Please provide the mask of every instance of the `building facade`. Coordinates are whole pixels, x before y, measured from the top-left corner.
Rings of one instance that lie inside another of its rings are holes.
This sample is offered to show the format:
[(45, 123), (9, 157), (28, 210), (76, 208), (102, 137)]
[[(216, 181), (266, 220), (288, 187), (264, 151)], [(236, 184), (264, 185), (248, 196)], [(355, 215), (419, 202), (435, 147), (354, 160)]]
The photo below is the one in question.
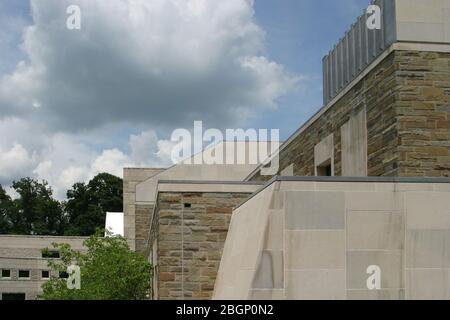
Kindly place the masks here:
[[(74, 250), (83, 251), (83, 242), (87, 239), (82, 237), (62, 237), (40, 236), (26, 236), (0, 235), (0, 298), (3, 300), (34, 300), (42, 291), (41, 285), (53, 276), (58, 277), (49, 268), (47, 263), (48, 259), (59, 259), (59, 252), (52, 249), (52, 243), (68, 243)], [(50, 250), (51, 255), (44, 255), (41, 250), (47, 248)]]
[[(124, 234), (132, 249), (145, 255), (154, 266), (152, 299), (450, 299), (450, 254), (450, 202), (450, 76), (450, 0), (378, 0), (373, 3), (381, 7), (381, 29), (366, 28), (367, 15), (360, 16), (334, 48), (323, 60), (324, 106), (271, 155), (278, 159), (280, 166), (276, 176), (262, 176), (261, 169), (268, 163), (263, 158), (257, 163), (202, 165), (203, 152), (194, 156), (189, 160), (165, 169), (124, 169)], [(12, 250), (23, 245), (14, 241), (25, 241), (29, 247), (37, 239), (0, 237), (0, 244)], [(7, 293), (23, 292), (13, 287), (34, 282), (0, 280), (0, 291)], [(249, 149), (249, 142), (225, 142), (214, 147), (225, 154), (239, 143)], [(17, 256), (9, 274), (12, 279), (28, 262)], [(372, 275), (380, 276), (371, 288), (368, 278)], [(0, 260), (0, 268), (13, 262)], [(35, 270), (43, 269), (43, 265), (36, 265)], [(36, 286), (40, 280), (35, 271)]]

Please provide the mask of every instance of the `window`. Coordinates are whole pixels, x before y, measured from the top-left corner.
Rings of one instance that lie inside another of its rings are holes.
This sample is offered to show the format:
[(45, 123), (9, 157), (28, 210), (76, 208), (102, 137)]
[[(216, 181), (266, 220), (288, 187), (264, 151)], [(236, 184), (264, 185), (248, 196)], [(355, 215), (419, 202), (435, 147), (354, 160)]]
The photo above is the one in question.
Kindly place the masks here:
[(317, 176), (334, 176), (334, 142), (333, 133), (325, 138), (319, 143), (314, 147), (314, 174)]
[(43, 279), (49, 279), (50, 277), (50, 272), (47, 270), (42, 270), (41, 277)]
[(69, 275), (68, 273), (64, 271), (60, 271), (59, 274), (59, 278), (66, 279), (70, 276)]
[(25, 293), (3, 293), (1, 297), (2, 297), (2, 300), (26, 300), (26, 296)]
[(191, 203), (184, 203), (184, 208), (191, 208)]
[(4, 279), (10, 279), (11, 277), (11, 270), (7, 269), (2, 269), (1, 272), (1, 278)]
[(60, 258), (60, 254), (58, 250), (44, 250), (46, 251), (42, 252), (42, 258), (51, 258), (55, 259)]
[(326, 162), (318, 166), (317, 166), (316, 170), (317, 172), (317, 176), (332, 176), (332, 171), (331, 162), (330, 160)]
[(28, 270), (19, 270), (19, 273), (18, 278), (21, 279), (29, 279), (30, 277), (30, 271)]

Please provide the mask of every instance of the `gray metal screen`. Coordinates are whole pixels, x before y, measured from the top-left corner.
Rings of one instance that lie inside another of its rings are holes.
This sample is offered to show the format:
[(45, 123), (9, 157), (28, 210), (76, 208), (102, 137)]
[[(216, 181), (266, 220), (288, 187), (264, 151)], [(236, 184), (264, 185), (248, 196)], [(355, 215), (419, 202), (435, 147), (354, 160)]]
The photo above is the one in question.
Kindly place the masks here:
[(372, 3), (381, 7), (381, 29), (370, 30), (366, 24), (368, 16), (364, 9), (364, 14), (359, 16), (357, 20), (328, 54), (323, 59), (323, 80), (324, 106), (329, 102), (338, 94), (387, 48), (396, 41), (395, 2), (395, 0), (377, 0)]

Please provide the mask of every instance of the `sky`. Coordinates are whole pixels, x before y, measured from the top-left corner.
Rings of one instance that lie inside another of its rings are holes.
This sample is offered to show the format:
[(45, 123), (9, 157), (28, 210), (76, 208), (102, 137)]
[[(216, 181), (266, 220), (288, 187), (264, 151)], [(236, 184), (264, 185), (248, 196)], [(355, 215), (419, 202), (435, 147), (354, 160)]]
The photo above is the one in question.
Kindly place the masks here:
[[(131, 0), (0, 0), (0, 184), (7, 188), (15, 180), (27, 176), (48, 181), (58, 198), (63, 199), (67, 190), (76, 182), (88, 180), (101, 171), (121, 176), (123, 167), (162, 167), (170, 165), (171, 148), (175, 145), (169, 138), (176, 128), (192, 129), (195, 120), (202, 120), (204, 128), (231, 128), (280, 129), (281, 140), (285, 140), (303, 123), (322, 106), (322, 59), (367, 6), (369, 0)], [(67, 7), (76, 4), (81, 10), (81, 30), (67, 29)]]

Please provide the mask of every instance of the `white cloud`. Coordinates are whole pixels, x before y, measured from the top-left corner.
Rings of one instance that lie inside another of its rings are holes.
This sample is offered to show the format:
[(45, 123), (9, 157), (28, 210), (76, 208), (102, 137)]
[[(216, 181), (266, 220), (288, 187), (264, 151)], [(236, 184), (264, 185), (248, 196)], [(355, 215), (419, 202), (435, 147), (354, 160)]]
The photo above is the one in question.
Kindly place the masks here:
[[(165, 140), (159, 140), (154, 131), (145, 131), (135, 135), (130, 135), (127, 149), (131, 150), (128, 154), (118, 148), (106, 149), (99, 152), (78, 141), (80, 137), (64, 134), (59, 134), (52, 136), (45, 141), (45, 145), (40, 152), (34, 152), (32, 156), (22, 145), (15, 145), (8, 151), (0, 154), (0, 182), (8, 182), (13, 179), (28, 176), (41, 180), (47, 180), (53, 188), (56, 198), (63, 199), (66, 195), (66, 191), (72, 187), (75, 182), (86, 182), (94, 177), (97, 173), (105, 172), (122, 177), (124, 167), (166, 167), (171, 165), (170, 159), (172, 142)], [(2, 175), (3, 171), (10, 174)]]
[[(31, 0), (33, 11), (34, 24), (26, 29), (23, 46), (31, 62), (21, 62), (13, 73), (0, 79), (0, 107), (6, 109), (2, 116), (16, 114), (45, 123), (53, 130), (72, 131), (95, 128), (110, 123), (126, 122), (141, 123), (160, 128), (178, 127), (199, 119), (214, 125), (224, 125), (244, 121), (260, 108), (276, 106), (276, 100), (294, 87), (298, 79), (285, 71), (282, 66), (264, 57), (264, 31), (255, 23), (252, 1), (244, 0), (115, 0)], [(72, 4), (80, 5), (82, 14), (82, 30), (72, 31), (66, 28), (66, 8)]]
[[(299, 78), (288, 73), (282, 66), (264, 56), (264, 32), (255, 22), (252, 0), (31, 0), (33, 24), (24, 29), (22, 46), (25, 57), (8, 74), (1, 74), (5, 70), (0, 64), (0, 183), (7, 185), (14, 179), (29, 176), (49, 181), (59, 199), (74, 182), (90, 180), (96, 173), (107, 172), (121, 176), (123, 166), (147, 166), (160, 167), (169, 165), (173, 143), (160, 137), (160, 132), (168, 132), (180, 127), (191, 127), (194, 120), (202, 120), (210, 127), (239, 127), (264, 108), (277, 108), (277, 99), (296, 87)], [(80, 31), (71, 31), (66, 28), (66, 8), (73, 4), (80, 5), (82, 12), (82, 25)], [(150, 128), (138, 134), (129, 134), (130, 128)], [(14, 28), (17, 32), (25, 22), (17, 22)], [(118, 134), (122, 127), (128, 136)], [(0, 41), (7, 38), (0, 30)], [(8, 51), (14, 41), (8, 40)]]
[(18, 144), (14, 144), (14, 146), (9, 150), (0, 150), (0, 179), (9, 179), (14, 178), (18, 175), (31, 169), (35, 161), (34, 155), (30, 155), (26, 149), (22, 145)]
[(124, 153), (117, 149), (107, 150), (103, 151), (101, 155), (96, 158), (92, 165), (91, 171), (93, 175), (103, 172), (107, 172), (114, 175), (118, 176), (122, 176), (123, 168), (132, 165), (128, 162), (129, 159)]

